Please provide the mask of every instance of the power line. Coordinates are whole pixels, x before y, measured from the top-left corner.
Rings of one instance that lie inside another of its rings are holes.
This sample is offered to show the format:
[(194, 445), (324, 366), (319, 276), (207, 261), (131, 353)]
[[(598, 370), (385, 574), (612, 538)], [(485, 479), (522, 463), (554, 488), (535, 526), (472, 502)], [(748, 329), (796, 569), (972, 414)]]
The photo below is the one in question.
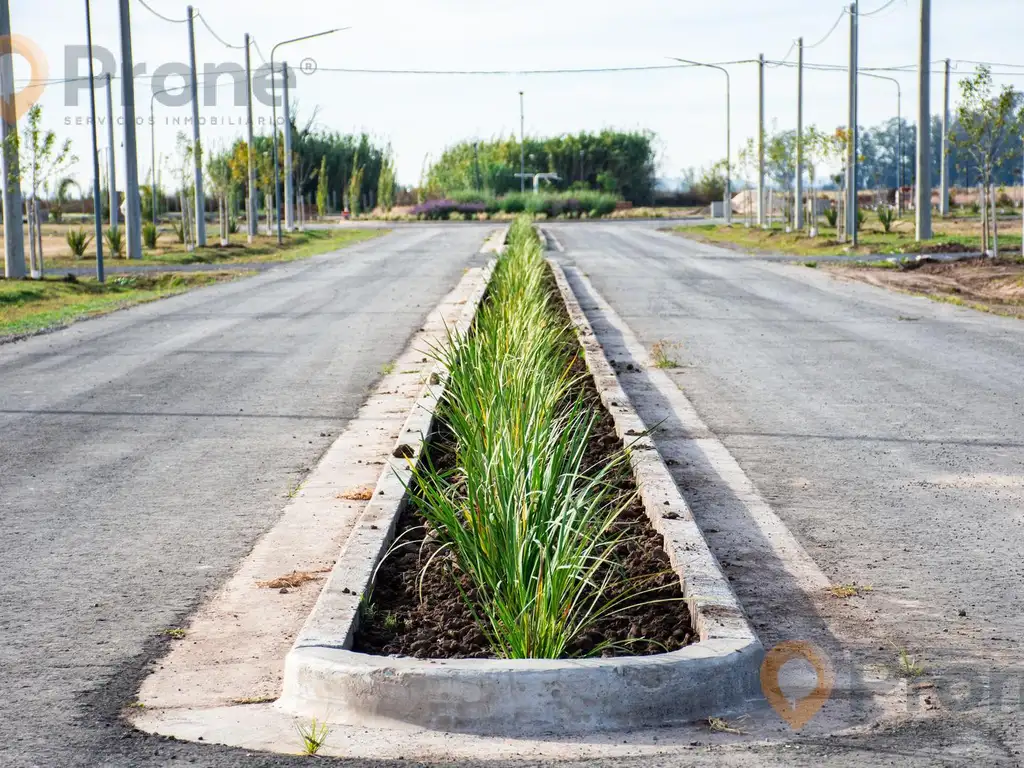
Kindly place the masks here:
[(861, 17), (869, 17), (880, 13), (884, 11), (896, 2), (898, 0), (888, 0), (884, 5), (872, 11), (868, 12), (859, 11), (858, 15)]
[(804, 45), (805, 50), (813, 49), (821, 45), (828, 40), (838, 27), (840, 23), (848, 12), (848, 9), (843, 8), (835, 22), (825, 36), (815, 43), (811, 45)]
[(788, 61), (790, 56), (796, 47), (798, 41), (794, 40), (789, 49), (782, 59), (779, 63), (774, 63), (768, 64), (768, 66), (777, 67)]
[(176, 19), (170, 18), (160, 13), (145, 2), (145, 0), (138, 0), (139, 3), (151, 13), (166, 22), (171, 23), (186, 23), (188, 19)]
[(201, 12), (197, 16), (209, 32), (216, 40), (229, 49), (240, 50), (244, 50), (244, 45), (234, 45), (227, 42), (220, 36), (217, 34), (205, 18)]
[[(529, 70), (437, 70), (415, 69), (386, 69), (318, 67), (316, 72), (324, 72), (358, 74), (446, 76), (505, 76), (620, 73), (684, 69), (701, 65), (694, 64), (676, 64), (672, 65), (655, 65), (587, 68), (539, 69)], [(757, 60), (750, 59), (713, 63), (718, 66), (723, 66), (752, 63)]]

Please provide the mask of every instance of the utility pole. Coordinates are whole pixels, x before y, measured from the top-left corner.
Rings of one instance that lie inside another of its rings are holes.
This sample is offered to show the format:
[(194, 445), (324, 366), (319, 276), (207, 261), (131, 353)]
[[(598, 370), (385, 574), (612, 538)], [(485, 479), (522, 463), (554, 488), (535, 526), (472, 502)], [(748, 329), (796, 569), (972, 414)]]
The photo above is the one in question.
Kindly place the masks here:
[(256, 234), (257, 228), (257, 200), (254, 153), (252, 86), (251, 60), (250, 55), (251, 39), (249, 33), (244, 34), (246, 80), (247, 118), (248, 189), (247, 212), (247, 241), (251, 244)]
[(108, 183), (109, 227), (114, 228), (119, 226), (118, 207), (118, 198), (116, 190), (116, 174), (114, 117), (113, 106), (111, 74), (105, 74), (107, 102), (107, 135), (109, 148), (108, 153)]
[(5, 274), (7, 278), (24, 278), (26, 271), (24, 252), (24, 237), (19, 159), (16, 141), (17, 133), (17, 119), (14, 96), (15, 91), (11, 50), (10, 0), (0, 0), (0, 112), (0, 181), (2, 187), (5, 257)]
[(948, 57), (945, 61), (944, 76), (944, 104), (941, 128), (941, 154), (940, 158), (941, 180), (940, 203), (940, 215), (944, 217), (949, 215), (949, 171), (948, 148), (948, 133), (950, 113), (950, 73), (951, 63)]
[(855, 248), (858, 243), (858, 196), (857, 163), (858, 129), (857, 123), (858, 113), (857, 93), (858, 70), (858, 9), (856, 3), (852, 3), (849, 10), (851, 23), (850, 32), (849, 95), (849, 128), (847, 166), (847, 231), (851, 236), (851, 243)]
[(804, 226), (803, 185), (803, 72), (804, 50), (803, 38), (801, 37), (797, 40), (798, 52), (797, 77), (798, 96), (797, 101), (796, 168), (795, 189), (795, 227), (796, 231), (802, 231)]
[(758, 156), (757, 191), (758, 195), (757, 214), (758, 227), (764, 228), (766, 220), (765, 215), (765, 130), (764, 126), (765, 120), (765, 96), (764, 92), (765, 76), (765, 63), (764, 54), (760, 54), (758, 62), (759, 68), (759, 95), (758, 118), (758, 136), (757, 140)]
[(284, 125), (283, 129), (284, 161), (285, 227), (287, 231), (292, 232), (295, 228), (295, 211), (292, 151), (292, 141), (290, 115), (288, 75), (288, 67), (287, 62), (282, 62), (283, 86), (283, 109)]
[(918, 242), (932, 238), (930, 142), (930, 92), (931, 0), (921, 0), (919, 62), (918, 68), (919, 82), (919, 101), (917, 135), (916, 181), (917, 187), (916, 210), (916, 238)]
[(187, 6), (187, 22), (190, 63), (190, 76), (192, 100), (193, 146), (195, 203), (196, 229), (196, 246), (203, 247), (207, 246), (205, 212), (205, 198), (203, 186), (203, 151), (200, 135), (199, 110), (199, 100), (194, 29), (194, 11), (192, 6)]
[(96, 271), (97, 281), (101, 283), (105, 282), (103, 254), (102, 229), (102, 219), (100, 201), (101, 190), (100, 183), (100, 168), (98, 158), (98, 134), (96, 122), (95, 76), (91, 24), (91, 17), (90, 0), (85, 0), (85, 10), (88, 53), (92, 154), (94, 220), (96, 251)]
[(520, 174), (521, 184), (521, 193), (525, 193), (525, 129), (524, 106), (524, 91), (519, 91), (520, 101), (521, 133), (521, 170)]
[(127, 255), (129, 259), (142, 259), (141, 212), (138, 178), (136, 120), (133, 61), (131, 45), (131, 32), (129, 0), (118, 0), (121, 44), (121, 70), (125, 144), (126, 202), (126, 227)]

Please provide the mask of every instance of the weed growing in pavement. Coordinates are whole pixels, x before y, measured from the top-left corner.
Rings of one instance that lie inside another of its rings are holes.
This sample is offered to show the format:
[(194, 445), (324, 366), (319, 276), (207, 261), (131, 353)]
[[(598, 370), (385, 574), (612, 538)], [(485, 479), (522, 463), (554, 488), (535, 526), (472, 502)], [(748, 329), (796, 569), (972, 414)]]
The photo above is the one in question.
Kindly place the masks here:
[(276, 701), (276, 697), (272, 696), (255, 696), (253, 697), (245, 697), (232, 699), (232, 703), (238, 705), (250, 705), (266, 703), (270, 703)]
[(660, 369), (669, 369), (679, 367), (679, 363), (670, 356), (674, 350), (678, 349), (680, 345), (665, 341), (660, 341), (653, 344), (651, 348), (651, 356), (655, 366)]
[(859, 585), (855, 583), (835, 585), (828, 589), (829, 593), (834, 597), (842, 599), (858, 596), (873, 590), (872, 585)]
[(183, 639), (187, 633), (185, 629), (181, 628), (168, 628), (163, 631), (163, 634), (174, 639)]
[(818, 267), (818, 262), (816, 261), (805, 261), (807, 262), (803, 262), (803, 266), (814, 269)]
[(744, 731), (728, 722), (724, 719), (719, 717), (710, 717), (707, 722), (710, 731), (716, 733), (726, 733), (742, 735)]
[(367, 594), (363, 598), (360, 604), (359, 610), (360, 618), (367, 623), (372, 623), (378, 615), (378, 607)]
[(923, 665), (919, 664), (909, 652), (904, 648), (894, 645), (898, 654), (898, 661), (897, 670), (900, 676), (907, 678), (914, 678), (922, 676), (925, 672)]
[(392, 362), (384, 364), (381, 368), (381, 373), (386, 376), (392, 374), (395, 369), (395, 364)]
[(304, 754), (312, 756), (317, 754), (326, 742), (330, 734), (330, 728), (325, 723), (313, 718), (308, 726), (302, 723), (297, 724), (296, 728), (302, 740), (302, 746)]

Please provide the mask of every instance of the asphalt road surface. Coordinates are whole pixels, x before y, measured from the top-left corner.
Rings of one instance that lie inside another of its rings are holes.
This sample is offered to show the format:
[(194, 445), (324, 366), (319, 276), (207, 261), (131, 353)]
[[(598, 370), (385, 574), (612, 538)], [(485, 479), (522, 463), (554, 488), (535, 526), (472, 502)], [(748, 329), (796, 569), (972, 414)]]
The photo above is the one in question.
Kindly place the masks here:
[(72, 326), (58, 332), (0, 346), (0, 734), (0, 766), (144, 766), (193, 761), (206, 766), (290, 764), (290, 760), (168, 742), (132, 733), (117, 722), (118, 710), (130, 702), (145, 661), (161, 651), (164, 629), (180, 626), (205, 592), (221, 583), (280, 512), (289, 493), (357, 410), (387, 363), (397, 356), (425, 317), (461, 277), (464, 269), (487, 258), (476, 254), (491, 228), (473, 227), (411, 228), (334, 253), (286, 265), (237, 282), (210, 287)]
[[(308, 760), (162, 740), (125, 729), (117, 714), (133, 695), (147, 661), (160, 656), (167, 628), (179, 626), (207, 592), (220, 584), (279, 513), (293, 487), (357, 409), (384, 365), (398, 354), (419, 323), (478, 256), (486, 230), (471, 225), (400, 228), (383, 239), (0, 347), (0, 766), (307, 766)], [(559, 258), (579, 266), (648, 347), (657, 340), (680, 344), (673, 376), (818, 564), (836, 581), (874, 585), (863, 600), (873, 618), (856, 639), (890, 657), (889, 639), (907, 645), (938, 678), (961, 681), (981, 670), (1014, 677), (1024, 612), (1022, 557), (1024, 324), (833, 279), (820, 271), (773, 263), (690, 243), (643, 223), (571, 224), (550, 227), (567, 249)], [(996, 709), (967, 701), (924, 721), (864, 734), (717, 750), (698, 745), (683, 757), (609, 762), (616, 765), (848, 766), (906, 764), (1019, 764), (1020, 705)], [(757, 588), (756, 568), (738, 569), (718, 550), (741, 597)]]
[[(670, 374), (832, 583), (871, 585), (874, 590), (860, 599), (868, 617), (860, 626), (836, 628), (836, 634), (874, 653), (878, 663), (894, 663), (897, 645), (913, 653), (946, 703), (923, 734), (904, 732), (909, 744), (937, 748), (946, 756), (976, 754), (989, 764), (998, 757), (1019, 765), (1024, 744), (1020, 731), (1024, 686), (1024, 323), (832, 277), (822, 270), (781, 264), (707, 246), (659, 230), (657, 226), (608, 224), (548, 227), (566, 250), (560, 259), (579, 268), (648, 348), (661, 340), (681, 365)], [(742, 598), (763, 588), (755, 563), (734, 564), (741, 553), (717, 551)], [(753, 616), (766, 640), (773, 641), (769, 616)], [(881, 755), (900, 738), (862, 746)], [(1004, 695), (984, 701), (985, 683)]]

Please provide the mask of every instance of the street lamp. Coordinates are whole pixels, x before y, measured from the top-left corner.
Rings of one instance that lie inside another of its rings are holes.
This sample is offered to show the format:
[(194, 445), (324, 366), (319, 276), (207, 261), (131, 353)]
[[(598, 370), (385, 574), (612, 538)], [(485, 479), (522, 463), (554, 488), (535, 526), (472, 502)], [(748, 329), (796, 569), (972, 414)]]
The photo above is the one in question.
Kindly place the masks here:
[(896, 197), (897, 209), (897, 215), (902, 216), (902, 194), (904, 175), (902, 144), (901, 92), (901, 87), (899, 81), (894, 78), (863, 71), (859, 71), (858, 75), (861, 75), (889, 81), (895, 84), (897, 89), (897, 183), (899, 191)]
[(273, 150), (275, 211), (278, 245), (284, 244), (281, 224), (281, 199), (279, 187), (280, 183), (277, 142), (276, 99), (276, 90), (274, 58), (277, 49), (286, 45), (328, 35), (352, 28), (344, 27), (324, 31), (296, 38), (283, 41), (273, 46), (270, 59), (272, 95), (272, 142)]
[(726, 158), (725, 213), (726, 224), (731, 224), (732, 203), (731, 188), (731, 80), (728, 70), (724, 67), (714, 64), (705, 63), (674, 57), (668, 57), (669, 59), (693, 66), (715, 69), (722, 72), (726, 79), (726, 143), (727, 147)]
[(105, 279), (104, 271), (101, 212), (100, 195), (100, 168), (97, 149), (98, 145), (95, 88), (95, 80), (91, 20), (90, 0), (85, 0), (86, 29), (89, 66), (90, 107), (91, 121), (93, 188), (95, 239), (97, 256), (96, 263), (97, 282), (103, 283)]

